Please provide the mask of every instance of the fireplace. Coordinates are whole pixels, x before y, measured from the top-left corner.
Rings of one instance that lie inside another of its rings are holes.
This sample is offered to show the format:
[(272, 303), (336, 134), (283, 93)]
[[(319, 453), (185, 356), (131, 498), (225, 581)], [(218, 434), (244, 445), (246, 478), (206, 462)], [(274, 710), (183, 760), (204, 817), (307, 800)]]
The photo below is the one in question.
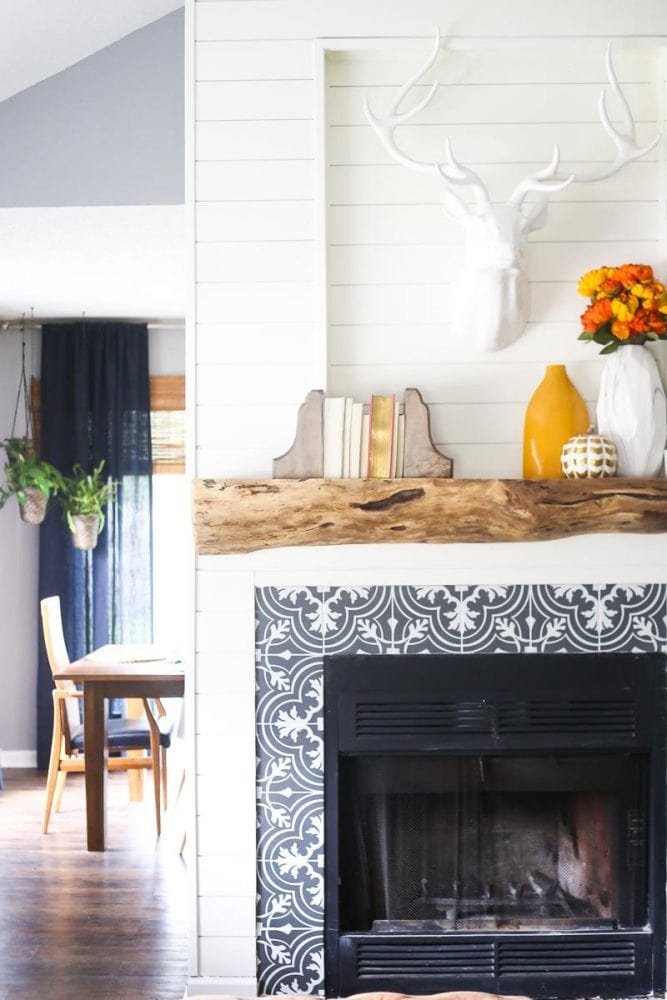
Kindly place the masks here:
[(327, 995), (343, 995), (370, 990), (422, 993), (464, 989), (547, 997), (644, 995), (665, 990), (665, 882), (665, 765), (664, 656), (623, 654), (575, 655), (526, 654), (519, 656), (333, 656), (325, 658), (325, 967)]

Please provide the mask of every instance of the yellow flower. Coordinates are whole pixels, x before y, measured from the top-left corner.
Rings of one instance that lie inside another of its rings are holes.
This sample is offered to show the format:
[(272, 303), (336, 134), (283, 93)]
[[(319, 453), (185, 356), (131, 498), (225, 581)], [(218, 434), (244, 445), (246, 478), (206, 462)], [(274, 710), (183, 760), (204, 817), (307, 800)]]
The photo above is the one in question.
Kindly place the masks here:
[(602, 267), (588, 272), (580, 279), (578, 287), (578, 293), (586, 297), (593, 297), (598, 290), (599, 286), (610, 274), (612, 269), (606, 267)]
[(639, 303), (637, 298), (632, 295), (624, 295), (624, 297), (612, 300), (611, 305), (613, 315), (622, 323), (626, 323), (630, 322), (638, 307)]

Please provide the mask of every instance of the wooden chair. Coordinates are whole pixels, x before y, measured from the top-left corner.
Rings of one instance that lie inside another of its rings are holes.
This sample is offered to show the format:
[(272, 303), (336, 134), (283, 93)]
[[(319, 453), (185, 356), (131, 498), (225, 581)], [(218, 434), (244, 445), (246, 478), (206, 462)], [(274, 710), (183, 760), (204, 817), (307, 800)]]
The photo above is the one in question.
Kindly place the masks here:
[[(108, 762), (109, 770), (127, 770), (152, 768), (154, 791), (157, 834), (161, 833), (161, 808), (167, 806), (167, 784), (166, 751), (171, 741), (172, 722), (168, 719), (160, 701), (155, 698), (156, 715), (147, 699), (143, 699), (145, 718), (108, 719), (108, 745), (110, 751), (144, 750), (149, 754), (145, 756), (110, 756)], [(55, 687), (52, 693), (54, 702), (54, 724), (47, 780), (43, 833), (47, 833), (52, 806), (59, 811), (67, 773), (74, 771), (85, 771), (83, 729), (78, 704), (83, 695), (72, 681), (54, 680)], [(40, 603), (44, 640), (51, 672), (66, 667), (70, 662), (64, 638), (59, 596), (44, 598)]]

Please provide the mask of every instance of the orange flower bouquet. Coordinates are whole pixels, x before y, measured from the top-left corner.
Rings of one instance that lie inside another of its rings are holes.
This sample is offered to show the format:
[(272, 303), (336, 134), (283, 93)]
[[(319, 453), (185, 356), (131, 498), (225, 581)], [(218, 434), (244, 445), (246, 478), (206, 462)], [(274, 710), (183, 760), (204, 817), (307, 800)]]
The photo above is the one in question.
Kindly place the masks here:
[(642, 344), (650, 340), (667, 339), (667, 293), (664, 284), (654, 279), (652, 268), (648, 265), (634, 264), (625, 264), (620, 267), (603, 267), (589, 271), (581, 279), (578, 286), (579, 294), (590, 298), (590, 304), (581, 317), (583, 330), (578, 339), (585, 341), (593, 341), (603, 346), (600, 354), (610, 354), (625, 344)]

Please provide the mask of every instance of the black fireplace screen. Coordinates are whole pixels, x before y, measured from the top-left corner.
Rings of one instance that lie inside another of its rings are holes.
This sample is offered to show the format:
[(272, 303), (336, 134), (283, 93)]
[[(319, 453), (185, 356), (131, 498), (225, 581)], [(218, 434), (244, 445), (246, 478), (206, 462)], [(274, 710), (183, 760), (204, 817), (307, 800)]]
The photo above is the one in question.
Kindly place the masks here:
[(414, 934), (485, 930), (493, 931), (605, 929), (643, 926), (646, 921), (646, 844), (647, 756), (637, 753), (596, 755), (357, 756), (341, 760), (340, 797), (350, 811), (341, 824), (340, 930)]
[(327, 995), (342, 996), (372, 990), (420, 994), (465, 989), (551, 1000), (576, 996), (632, 997), (665, 991), (665, 657), (657, 654), (524, 654), (516, 656), (332, 656), (325, 660), (325, 968)]

